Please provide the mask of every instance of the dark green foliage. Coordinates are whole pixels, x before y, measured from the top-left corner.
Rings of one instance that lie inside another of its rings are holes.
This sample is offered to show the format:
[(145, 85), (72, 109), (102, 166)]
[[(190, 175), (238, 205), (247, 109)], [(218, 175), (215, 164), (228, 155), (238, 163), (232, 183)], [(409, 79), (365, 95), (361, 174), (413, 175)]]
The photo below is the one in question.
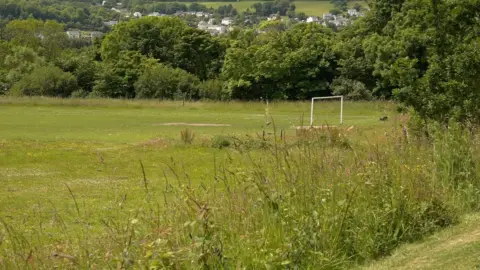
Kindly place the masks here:
[(150, 59), (137, 52), (131, 51), (121, 53), (118, 58), (107, 62), (103, 62), (93, 88), (93, 94), (98, 97), (123, 98), (135, 98), (135, 90), (134, 86), (141, 74), (141, 72), (146, 66), (150, 66), (156, 62), (154, 59)]
[(229, 147), (232, 144), (231, 139), (231, 138), (225, 136), (221, 136), (219, 135), (212, 138), (211, 143), (212, 147), (221, 149)]
[(210, 79), (212, 80), (203, 81), (199, 86), (199, 94), (200, 98), (204, 99), (217, 100), (223, 100), (221, 101), (229, 100), (231, 97), (231, 93), (230, 93), (227, 88), (226, 90), (223, 81), (216, 79)]
[(38, 67), (33, 70), (32, 73), (24, 77), (13, 86), (10, 93), (13, 95), (38, 96), (67, 97), (74, 91), (78, 89), (78, 85), (76, 79), (71, 73), (63, 72), (60, 68), (50, 65), (46, 66)]
[(115, 59), (125, 51), (137, 51), (146, 56), (152, 57), (165, 64), (184, 69), (189, 72), (194, 74), (200, 78), (205, 79), (214, 76), (218, 72), (223, 54), (223, 50), (219, 43), (207, 33), (203, 31), (189, 27), (181, 20), (177, 18), (167, 17), (147, 17), (119, 25), (110, 34), (106, 36), (102, 44), (102, 56), (105, 61), (110, 61)]
[(94, 4), (90, 1), (64, 1), (60, 0), (44, 1), (16, 0), (0, 0), (0, 18), (4, 18), (8, 21), (14, 19), (22, 19), (33, 18), (39, 20), (54, 20), (58, 22), (64, 23), (70, 28), (77, 28), (102, 30), (104, 29), (103, 22), (110, 20), (116, 16), (116, 13), (111, 10), (105, 8)]
[(275, 99), (301, 99), (316, 96), (326, 95), (330, 93), (328, 86), (333, 78), (334, 70), (334, 56), (330, 49), (333, 33), (328, 29), (316, 24), (299, 24), (285, 31), (281, 31), (278, 27), (272, 28), (272, 23), (276, 26), (279, 22), (271, 22), (266, 34), (257, 35), (252, 33), (244, 33), (243, 38), (251, 40), (247, 43), (237, 43), (227, 50), (222, 76), (226, 79), (233, 98), (240, 99), (258, 99), (262, 98)]
[[(189, 27), (198, 23), (196, 16), (176, 17), (145, 17), (116, 25), (103, 41), (98, 40), (88, 49), (72, 49), (65, 52), (68, 46), (82, 48), (66, 38), (63, 25), (56, 22), (26, 19), (28, 14), (45, 19), (57, 19), (54, 10), (50, 17), (41, 12), (35, 12), (38, 6), (27, 1), (21, 1), (22, 5), (5, 0), (0, 5), (0, 14), (11, 13), (1, 30), (0, 57), (0, 92), (4, 93), (36, 67), (52, 63), (73, 74), (82, 90), (93, 95), (107, 97), (140, 98), (193, 99), (283, 99), (296, 100), (333, 94), (343, 95), (351, 99), (396, 99), (405, 108), (412, 108), (422, 120), (432, 120), (448, 124), (451, 119), (467, 124), (480, 124), (480, 78), (479, 27), (480, 0), (458, 1), (436, 0), (375, 0), (369, 2), (370, 11), (364, 10), (366, 16), (358, 19), (349, 27), (340, 28), (334, 32), (320, 25), (299, 23), (295, 19), (259, 21), (273, 14), (305, 19), (306, 14), (295, 15), (295, 4), (286, 0), (279, 0), (254, 4), (252, 9), (235, 17), (236, 24), (255, 28), (236, 29), (220, 37), (213, 37), (205, 31)], [(126, 1), (122, 4), (143, 12), (157, 11), (171, 13), (180, 10), (199, 10), (212, 12), (202, 5), (195, 2), (188, 7), (182, 3), (151, 3), (143, 1)], [(109, 18), (105, 7), (85, 8), (83, 4), (77, 2), (70, 11), (76, 12), (71, 21), (87, 23), (90, 17)], [(219, 7), (215, 16), (234, 16), (238, 12), (230, 5)], [(335, 5), (335, 13), (345, 12), (346, 0), (331, 0)], [(52, 0), (45, 4), (55, 10), (64, 5)], [(153, 64), (153, 72), (144, 68)], [(362, 10), (358, 4), (355, 9)]]
[(181, 69), (168, 67), (161, 64), (156, 64), (149, 67), (142, 71), (142, 73), (134, 85), (135, 88), (136, 98), (147, 99), (147, 98), (164, 99), (197, 99), (199, 96), (199, 86), (200, 82), (197, 77)]

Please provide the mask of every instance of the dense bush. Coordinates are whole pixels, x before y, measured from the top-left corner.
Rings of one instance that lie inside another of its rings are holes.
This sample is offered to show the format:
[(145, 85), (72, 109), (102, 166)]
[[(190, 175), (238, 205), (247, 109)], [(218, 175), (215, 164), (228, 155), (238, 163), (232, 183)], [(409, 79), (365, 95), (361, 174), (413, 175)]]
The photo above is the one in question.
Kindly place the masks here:
[(175, 99), (194, 99), (199, 97), (198, 93), (200, 81), (197, 77), (181, 69), (168, 67), (160, 64), (157, 64), (144, 70), (134, 85), (137, 98)]
[(47, 66), (39, 67), (33, 70), (31, 74), (25, 76), (12, 87), (11, 92), (12, 95), (39, 96), (68, 97), (71, 93), (78, 89), (78, 85), (74, 76), (70, 73), (65, 72), (57, 67), (49, 65)]
[(223, 81), (217, 79), (213, 79), (211, 80), (203, 81), (199, 86), (199, 92), (200, 98), (205, 99), (215, 100), (219, 100), (223, 101), (228, 100), (231, 98), (231, 93), (226, 89)]

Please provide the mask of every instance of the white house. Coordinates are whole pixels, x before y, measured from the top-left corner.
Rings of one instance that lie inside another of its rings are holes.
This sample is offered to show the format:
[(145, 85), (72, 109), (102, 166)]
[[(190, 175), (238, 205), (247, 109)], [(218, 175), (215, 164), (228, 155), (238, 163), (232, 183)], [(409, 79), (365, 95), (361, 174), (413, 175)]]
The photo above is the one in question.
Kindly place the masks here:
[(272, 14), (266, 19), (269, 21), (273, 21), (279, 19), (279, 15), (278, 17), (277, 14)]
[(197, 24), (198, 29), (204, 30), (208, 32), (213, 35), (223, 34), (227, 32), (227, 27), (222, 25), (216, 25), (210, 24), (204, 21), (202, 21)]
[(66, 33), (69, 39), (80, 39), (81, 36), (80, 31), (76, 30), (69, 30), (71, 31), (66, 31)]
[(208, 21), (208, 24), (214, 25), (215, 23), (215, 19), (214, 18), (210, 18)]
[(224, 25), (228, 26), (232, 24), (233, 24), (233, 19), (228, 17), (225, 18), (224, 17), (221, 21), (221, 24)]
[(196, 12), (195, 16), (196, 15), (198, 17), (203, 17), (208, 18), (212, 15), (206, 12)]
[(329, 13), (326, 13), (325, 15), (324, 13), (322, 17), (324, 21), (329, 21), (334, 20), (334, 18), (335, 16)]
[(360, 12), (355, 9), (348, 9), (347, 11), (348, 15), (353, 16), (351, 17), (356, 17), (360, 16)]
[(109, 22), (104, 22), (104, 25), (111, 27), (113, 27), (113, 26), (118, 24), (118, 21), (107, 21)]
[(345, 26), (349, 24), (349, 20), (345, 18), (342, 17), (342, 16), (338, 16), (335, 18), (336, 19), (330, 22), (333, 23), (336, 27)]
[(97, 31), (91, 31), (93, 32), (89, 32), (87, 35), (87, 38), (88, 36), (91, 40), (92, 38), (92, 41), (96, 39), (96, 38), (100, 38), (104, 36), (104, 33)]
[(135, 18), (141, 18), (142, 17), (142, 13), (138, 12), (134, 12), (133, 15)]
[(150, 17), (159, 17), (162, 15), (158, 12), (153, 12), (147, 15)]
[(320, 20), (318, 19), (320, 18), (311, 16), (307, 18), (306, 21), (308, 23), (317, 22)]

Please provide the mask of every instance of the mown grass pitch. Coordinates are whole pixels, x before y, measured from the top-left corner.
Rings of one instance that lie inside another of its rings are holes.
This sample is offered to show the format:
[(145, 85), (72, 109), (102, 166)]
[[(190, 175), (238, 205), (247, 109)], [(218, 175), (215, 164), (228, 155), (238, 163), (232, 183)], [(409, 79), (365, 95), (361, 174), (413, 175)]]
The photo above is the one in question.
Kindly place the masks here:
[[(215, 155), (224, 155), (225, 151), (210, 147), (210, 139), (216, 135), (246, 135), (257, 136), (264, 131), (272, 133), (274, 124), (278, 130), (285, 130), (287, 135), (295, 137), (295, 126), (309, 122), (310, 103), (306, 102), (288, 103), (270, 103), (268, 109), (263, 102), (239, 102), (221, 103), (197, 102), (193, 103), (171, 102), (105, 100), (11, 99), (3, 98), (0, 102), (0, 176), (2, 183), (0, 190), (0, 214), (7, 215), (17, 218), (30, 211), (39, 203), (52, 203), (71, 212), (71, 200), (64, 183), (69, 184), (83, 201), (95, 208), (103, 205), (125, 191), (133, 192), (141, 191), (139, 161), (144, 161), (146, 169), (152, 179), (162, 179), (160, 168), (172, 158), (181, 161), (184, 166), (193, 169), (192, 178), (198, 181), (210, 177), (212, 161)], [(379, 116), (392, 113), (394, 105), (386, 102), (346, 102), (344, 108), (345, 126), (355, 126), (367, 130), (387, 129), (385, 123), (378, 121)], [(338, 124), (339, 103), (334, 101), (315, 104), (316, 124)], [(195, 133), (195, 140), (192, 146), (184, 146), (180, 140), (180, 131), (187, 127)], [(221, 124), (226, 126), (185, 126), (180, 123)], [(272, 117), (274, 123), (266, 125)]]
[[(255, 137), (281, 130), (288, 136), (294, 138), (297, 126), (309, 122), (310, 102), (292, 102), (270, 103), (268, 107), (263, 102), (196, 102), (192, 103), (145, 101), (22, 98), (0, 98), (0, 220), (20, 234), (29, 235), (40, 230), (39, 234), (48, 238), (27, 239), (32, 246), (47, 250), (62, 250), (73, 235), (81, 234), (86, 225), (79, 221), (79, 216), (94, 222), (89, 224), (89, 236), (101, 238), (105, 229), (100, 220), (120, 208), (133, 209), (141, 208), (145, 197), (145, 186), (141, 163), (144, 167), (149, 189), (161, 193), (167, 174), (171, 180), (172, 172), (188, 172), (187, 178), (195, 185), (209, 186), (213, 184), (221, 161), (231, 157), (239, 164), (247, 157), (244, 153), (212, 147), (212, 138), (218, 135), (247, 136)], [(394, 104), (387, 102), (346, 102), (344, 108), (345, 129), (352, 126), (365, 132), (354, 140), (374, 142), (373, 133), (382, 135), (393, 127), (394, 122), (382, 122), (377, 119), (384, 115), (394, 116)], [(339, 116), (339, 101), (318, 103), (315, 107), (316, 124), (331, 123), (337, 125)], [(196, 135), (192, 145), (186, 145), (180, 139), (180, 132), (188, 127)], [(62, 243), (55, 246), (45, 246), (55, 242)], [(70, 248), (83, 245), (70, 243)], [(118, 221), (123, 222), (124, 218), (118, 215)], [(255, 150), (248, 154), (256, 155)], [(69, 251), (78, 254), (82, 251)]]
[[(296, 12), (303, 12), (307, 15), (314, 16), (320, 16), (324, 14), (329, 12), (333, 8), (333, 4), (330, 3), (330, 1), (294, 1), (296, 8)], [(261, 1), (240, 1), (238, 2), (199, 2), (202, 4), (208, 6), (206, 7), (218, 8), (219, 6), (232, 4), (231, 5), (239, 11), (244, 11), (248, 9), (253, 10), (252, 6), (254, 3), (263, 2)], [(359, 3), (365, 6), (365, 2), (361, 1), (352, 1), (348, 3), (352, 8), (355, 3)]]

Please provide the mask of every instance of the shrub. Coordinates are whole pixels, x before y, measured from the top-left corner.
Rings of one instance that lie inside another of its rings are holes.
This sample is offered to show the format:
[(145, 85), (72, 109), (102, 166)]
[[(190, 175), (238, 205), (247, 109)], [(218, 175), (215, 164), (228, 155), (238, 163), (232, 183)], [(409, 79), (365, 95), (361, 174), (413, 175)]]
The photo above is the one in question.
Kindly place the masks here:
[(134, 85), (137, 98), (177, 99), (193, 99), (198, 98), (198, 86), (200, 82), (198, 78), (191, 74), (181, 69), (168, 67), (161, 64), (156, 64), (156, 65), (143, 71), (138, 80)]
[(214, 137), (213, 136), (211, 143), (212, 147), (222, 149), (222, 148), (226, 148), (230, 146), (231, 144), (231, 142), (229, 138), (225, 136), (218, 135)]
[(78, 89), (77, 81), (71, 73), (64, 72), (58, 67), (50, 65), (45, 67), (39, 67), (33, 70), (32, 73), (26, 76), (18, 82), (12, 87), (11, 92), (14, 95), (39, 96), (68, 97), (71, 93)]
[(231, 97), (231, 93), (227, 90), (229, 89), (224, 89), (223, 81), (215, 79), (204, 81), (199, 85), (199, 94), (200, 98), (204, 99), (217, 100), (229, 100)]

